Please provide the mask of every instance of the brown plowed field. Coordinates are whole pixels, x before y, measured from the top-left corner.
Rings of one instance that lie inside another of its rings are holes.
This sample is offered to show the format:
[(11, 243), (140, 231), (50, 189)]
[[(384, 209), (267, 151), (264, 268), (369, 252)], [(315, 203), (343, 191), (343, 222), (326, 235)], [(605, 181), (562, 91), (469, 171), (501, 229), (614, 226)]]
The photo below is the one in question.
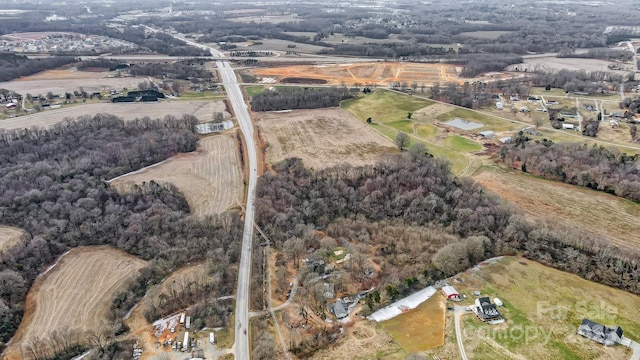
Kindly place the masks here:
[(198, 150), (194, 153), (178, 155), (159, 165), (115, 179), (111, 184), (121, 191), (133, 185), (131, 184), (151, 181), (172, 183), (184, 194), (190, 206), (192, 212), (199, 216), (203, 216), (220, 213), (235, 205), (242, 200), (243, 181), (240, 166), (240, 160), (235, 135), (219, 135), (206, 137), (200, 140)]
[[(66, 331), (80, 335), (89, 331), (97, 331), (106, 325), (106, 319), (113, 300), (119, 291), (125, 288), (126, 284), (136, 278), (138, 270), (144, 267), (146, 262), (116, 249), (108, 247), (79, 247), (72, 250), (61, 258), (53, 268), (37, 279), (27, 296), (24, 318), (3, 359), (9, 360), (29, 358), (26, 348), (30, 342), (47, 339), (48, 335), (54, 331)], [(20, 356), (20, 345), (24, 346), (24, 357)]]
[(10, 248), (19, 243), (23, 235), (23, 231), (17, 228), (6, 226), (0, 226), (0, 253)]
[(267, 161), (273, 163), (292, 157), (298, 157), (302, 159), (306, 166), (318, 169), (329, 167), (345, 162), (354, 165), (372, 164), (381, 155), (397, 151), (391, 141), (376, 132), (341, 108), (325, 108), (310, 110), (297, 110), (282, 113), (278, 112), (254, 113), (254, 118), (261, 129), (266, 143)]
[[(17, 129), (30, 128), (34, 126), (43, 127), (48, 127), (63, 121), (66, 117), (75, 118), (85, 115), (94, 115), (98, 113), (106, 113), (115, 115), (127, 121), (148, 116), (153, 119), (171, 115), (180, 117), (184, 114), (195, 115), (201, 122), (211, 121), (213, 116), (214, 112), (225, 112), (224, 101), (173, 101), (167, 100), (156, 103), (95, 103), (69, 106), (58, 109), (47, 110), (32, 114), (8, 119), (0, 120), (0, 128), (9, 129)], [(225, 113), (225, 118), (229, 117), (229, 113)]]

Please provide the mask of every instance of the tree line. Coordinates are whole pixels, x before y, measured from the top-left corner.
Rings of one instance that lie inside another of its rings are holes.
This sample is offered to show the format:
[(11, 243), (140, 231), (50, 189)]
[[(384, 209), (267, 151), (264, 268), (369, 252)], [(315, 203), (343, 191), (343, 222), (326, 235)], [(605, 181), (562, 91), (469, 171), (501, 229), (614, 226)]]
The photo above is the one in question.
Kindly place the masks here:
[(26, 56), (9, 53), (0, 53), (0, 81), (7, 81), (21, 77), (31, 75), (46, 70), (52, 69), (74, 62), (76, 58), (69, 56), (61, 56), (39, 59), (30, 59)]
[[(201, 261), (214, 257), (229, 264), (237, 262), (239, 251), (236, 239), (242, 235), (242, 224), (237, 215), (227, 214), (201, 219), (190, 216), (187, 202), (173, 185), (150, 182), (135, 186), (121, 194), (107, 183), (109, 179), (163, 160), (176, 153), (194, 151), (198, 139), (192, 130), (198, 119), (192, 116), (176, 117), (168, 116), (162, 119), (143, 118), (128, 122), (111, 115), (102, 114), (66, 120), (48, 129), (36, 128), (10, 131), (0, 130), (0, 168), (3, 174), (0, 180), (0, 212), (2, 224), (23, 229), (26, 233), (23, 243), (2, 253), (0, 257), (0, 299), (2, 303), (0, 337), (2, 350), (19, 325), (23, 314), (25, 293), (37, 275), (70, 248), (83, 245), (110, 245), (149, 261), (149, 265), (140, 271), (135, 282), (118, 295), (112, 306), (111, 319), (117, 325), (126, 312), (143, 296), (147, 289), (184, 264)], [(215, 290), (226, 296), (235, 278), (235, 267), (228, 266), (212, 270), (222, 279)], [(221, 324), (226, 317), (223, 313), (210, 315), (211, 323)], [(108, 337), (125, 330), (121, 325), (113, 327)], [(85, 345), (90, 342), (86, 335), (77, 337), (80, 344)]]
[[(290, 256), (328, 256), (336, 244), (347, 247), (353, 258), (347, 268), (348, 279), (341, 280), (359, 283), (365, 289), (376, 284), (377, 294), (369, 295), (366, 302), (371, 311), (417, 289), (463, 270), (489, 257), (521, 253), (526, 257), (604, 284), (640, 294), (639, 273), (634, 272), (640, 259), (636, 250), (613, 248), (606, 240), (559, 224), (528, 220), (525, 216), (486, 192), (481, 186), (466, 178), (457, 178), (450, 174), (449, 164), (419, 152), (411, 151), (386, 158), (374, 165), (358, 167), (344, 165), (319, 171), (305, 168), (299, 159), (289, 159), (273, 166), (273, 172), (260, 177), (257, 190), (256, 221), (275, 246)], [(323, 307), (322, 296), (316, 294), (314, 280), (323, 274), (319, 272), (300, 279), (311, 287), (300, 293), (311, 307), (318, 310)], [(376, 279), (371, 279), (374, 261), (381, 269)], [(372, 259), (369, 254), (372, 248), (377, 249)]]
[(346, 87), (314, 88), (287, 87), (278, 89), (273, 91), (265, 91), (252, 97), (251, 105), (253, 111), (270, 111), (296, 109), (311, 109), (338, 106), (340, 101), (352, 97), (351, 93)]
[(601, 146), (582, 144), (542, 142), (540, 143), (529, 141), (516, 146), (505, 146), (501, 152), (501, 157), (506, 166), (549, 179), (609, 193), (635, 201), (640, 201), (640, 157), (636, 155), (630, 155), (605, 148)]

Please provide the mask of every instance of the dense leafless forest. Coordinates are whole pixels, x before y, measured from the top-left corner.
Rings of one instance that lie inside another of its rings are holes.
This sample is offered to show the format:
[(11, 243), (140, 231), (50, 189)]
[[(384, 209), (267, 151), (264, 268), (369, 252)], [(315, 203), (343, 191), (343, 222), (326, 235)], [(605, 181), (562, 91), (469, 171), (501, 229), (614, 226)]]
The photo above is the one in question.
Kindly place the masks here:
[(342, 100), (349, 98), (352, 96), (347, 88), (339, 88), (335, 87), (329, 88), (302, 88), (293, 87), (289, 88), (281, 88), (277, 90), (263, 92), (252, 97), (252, 111), (268, 111), (294, 109), (311, 109), (338, 106)]
[[(348, 247), (353, 257), (350, 279), (367, 286), (372, 270), (367, 254), (375, 248), (375, 255), (372, 260), (380, 265), (379, 281), (382, 297), (368, 299), (369, 306), (375, 308), (385, 299), (394, 299), (424, 285), (454, 274), (492, 256), (520, 253), (529, 258), (592, 280), (639, 294), (638, 277), (629, 271), (637, 267), (639, 257), (635, 251), (614, 249), (603, 239), (584, 234), (577, 229), (552, 227), (544, 222), (533, 222), (484, 191), (482, 187), (465, 178), (456, 178), (450, 174), (448, 164), (419, 152), (411, 151), (407, 154), (389, 157), (372, 166), (356, 167), (345, 165), (319, 171), (306, 169), (299, 159), (290, 159), (274, 166), (274, 173), (261, 177), (257, 191), (257, 223), (270, 237), (275, 245), (295, 260), (312, 251), (319, 257), (330, 255), (329, 249), (337, 243)], [(307, 302), (318, 311), (323, 302), (310, 291)]]
[(635, 201), (640, 201), (640, 161), (637, 155), (629, 155), (601, 147), (584, 144), (555, 144), (548, 142), (536, 142), (530, 141), (517, 145), (504, 147), (501, 154), (506, 165), (544, 178), (563, 182), (613, 194)]
[(30, 59), (25, 56), (8, 53), (0, 53), (0, 82), (34, 74), (38, 72), (55, 68), (75, 61), (74, 57), (67, 56), (63, 57), (57, 57), (42, 59)]
[[(2, 301), (0, 339), (6, 344), (19, 324), (24, 306), (24, 296), (36, 276), (70, 247), (108, 244), (150, 261), (150, 265), (141, 271), (136, 282), (118, 296), (112, 307), (112, 321), (119, 323), (124, 315), (144, 294), (150, 284), (156, 283), (179, 267), (191, 261), (200, 261), (215, 257), (219, 262), (209, 270), (219, 275), (208, 296), (197, 298), (201, 308), (206, 305), (221, 309), (218, 313), (205, 311), (204, 322), (212, 327), (225, 324), (228, 311), (219, 307), (210, 299), (231, 293), (236, 270), (228, 265), (237, 261), (239, 252), (235, 239), (240, 238), (243, 227), (237, 214), (226, 214), (202, 220), (190, 216), (187, 202), (174, 187), (150, 182), (121, 195), (107, 184), (106, 180), (160, 161), (176, 153), (194, 151), (198, 139), (191, 130), (197, 120), (193, 117), (154, 119), (145, 118), (127, 123), (111, 115), (97, 115), (67, 120), (49, 129), (6, 131), (0, 133), (0, 160), (2, 176), (0, 182), (0, 213), (4, 224), (19, 227), (27, 232), (25, 243), (2, 254), (0, 266), (0, 283), (10, 282), (13, 286), (3, 286), (0, 295)], [(169, 302), (167, 309), (182, 305)]]

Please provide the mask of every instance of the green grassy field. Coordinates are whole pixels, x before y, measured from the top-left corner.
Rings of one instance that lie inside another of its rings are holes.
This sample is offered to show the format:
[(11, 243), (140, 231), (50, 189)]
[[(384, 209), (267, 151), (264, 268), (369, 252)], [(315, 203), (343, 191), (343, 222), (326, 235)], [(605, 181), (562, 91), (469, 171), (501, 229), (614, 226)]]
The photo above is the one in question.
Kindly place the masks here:
[(508, 257), (482, 267), (477, 271), (469, 271), (459, 276), (460, 282), (454, 284), (458, 291), (469, 296), (465, 303), (471, 303), (473, 290), (480, 290), (483, 295), (500, 298), (504, 304), (500, 309), (506, 320), (505, 324), (489, 325), (481, 322), (472, 315), (464, 315), (463, 320), (465, 350), (476, 359), (518, 358), (535, 359), (595, 359), (599, 358), (626, 359), (632, 353), (622, 346), (604, 347), (576, 334), (577, 327), (584, 317), (608, 325), (620, 325), (630, 339), (640, 339), (640, 313), (634, 310), (640, 308), (640, 297), (585, 280), (577, 276), (547, 267), (538, 263), (520, 258)]
[(358, 98), (346, 100), (342, 102), (341, 106), (363, 121), (370, 117), (376, 122), (386, 123), (392, 121), (402, 120), (407, 118), (408, 112), (413, 112), (434, 103), (428, 100), (396, 93), (391, 91), (383, 90), (377, 90), (372, 93)]
[(453, 173), (459, 174), (467, 169), (470, 160), (459, 151), (433, 143), (429, 139), (435, 137), (437, 130), (435, 126), (431, 125), (419, 124), (417, 134), (413, 136), (413, 121), (407, 119), (407, 114), (433, 104), (435, 102), (384, 90), (377, 90), (372, 94), (348, 100), (342, 102), (341, 106), (353, 114), (363, 122), (370, 116), (374, 122), (370, 126), (393, 141), (399, 131), (405, 132), (411, 136), (411, 144), (421, 142), (425, 144), (429, 152), (438, 157), (450, 161)]
[(473, 141), (463, 137), (459, 136), (450, 136), (445, 139), (445, 145), (456, 151), (467, 152), (472, 152), (479, 151), (483, 148), (481, 145)]
[(221, 100), (226, 99), (226, 94), (216, 93), (212, 91), (207, 91), (199, 92), (187, 91), (189, 92), (184, 92), (179, 95), (178, 100)]
[(404, 133), (411, 134), (413, 131), (413, 124), (411, 120), (395, 120), (397, 121), (392, 121), (385, 124), (389, 126), (390, 126), (399, 131), (406, 132)]
[(446, 309), (444, 297), (440, 293), (436, 293), (430, 298), (411, 311), (400, 315), (392, 319), (380, 323), (393, 337), (402, 347), (408, 353), (415, 353), (438, 347), (444, 345), (445, 323), (445, 313)]
[(247, 86), (246, 85), (245, 90), (250, 97), (263, 93), (266, 89), (266, 87), (261, 85), (257, 85), (255, 86)]
[(437, 133), (437, 129), (435, 126), (428, 124), (422, 124), (417, 126), (416, 132), (419, 137), (427, 139), (431, 139), (436, 137)]

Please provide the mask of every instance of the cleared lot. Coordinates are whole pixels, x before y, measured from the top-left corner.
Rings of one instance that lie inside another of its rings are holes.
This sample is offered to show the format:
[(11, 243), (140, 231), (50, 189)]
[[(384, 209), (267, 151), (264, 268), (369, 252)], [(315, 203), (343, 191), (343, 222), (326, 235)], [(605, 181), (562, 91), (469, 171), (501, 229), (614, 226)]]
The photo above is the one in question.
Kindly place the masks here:
[(302, 159), (306, 166), (319, 169), (347, 162), (355, 166), (373, 163), (381, 155), (396, 151), (392, 142), (376, 132), (344, 110), (337, 108), (326, 108), (310, 110), (296, 110), (285, 113), (272, 112), (266, 113), (255, 113), (254, 116), (267, 144), (267, 161), (271, 163), (277, 162), (290, 157), (298, 157)]
[(46, 339), (53, 331), (83, 334), (89, 331), (98, 331), (105, 325), (109, 309), (116, 295), (131, 281), (137, 277), (138, 270), (144, 267), (146, 262), (123, 252), (109, 247), (79, 247), (72, 250), (61, 258), (49, 272), (37, 279), (27, 296), (24, 318), (6, 354), (6, 359), (20, 359), (19, 344), (26, 345), (32, 342)]
[(10, 248), (19, 243), (23, 235), (23, 231), (17, 228), (6, 226), (0, 226), (0, 253)]
[(153, 180), (157, 182), (166, 182), (174, 184), (185, 196), (193, 213), (203, 216), (221, 213), (241, 201), (243, 185), (237, 142), (234, 135), (221, 135), (217, 136), (210, 136), (200, 140), (198, 150), (193, 153), (177, 155), (157, 166), (117, 178), (111, 184), (120, 190), (124, 190), (133, 185)]
[(0, 120), (0, 128), (9, 129), (15, 129), (30, 128), (34, 126), (47, 127), (62, 121), (67, 117), (74, 118), (85, 115), (94, 115), (98, 113), (106, 113), (115, 115), (121, 117), (125, 120), (132, 120), (146, 116), (153, 118), (160, 118), (166, 115), (171, 115), (179, 117), (185, 114), (193, 115), (202, 121), (211, 121), (215, 111), (225, 111), (224, 103), (221, 101), (214, 102), (210, 101), (163, 101), (156, 103), (103, 103), (85, 104), (66, 107), (60, 109), (48, 110), (24, 116), (4, 120)]
[(50, 91), (55, 94), (63, 95), (66, 92), (78, 91), (81, 87), (89, 93), (98, 91), (130, 89), (137, 89), (138, 83), (145, 81), (148, 77), (109, 77), (109, 72), (96, 72), (78, 71), (73, 68), (68, 69), (60, 69), (45, 71), (37, 74), (6, 82), (0, 82), (0, 88), (13, 90), (23, 95), (30, 94), (35, 96), (39, 94), (45, 95)]

